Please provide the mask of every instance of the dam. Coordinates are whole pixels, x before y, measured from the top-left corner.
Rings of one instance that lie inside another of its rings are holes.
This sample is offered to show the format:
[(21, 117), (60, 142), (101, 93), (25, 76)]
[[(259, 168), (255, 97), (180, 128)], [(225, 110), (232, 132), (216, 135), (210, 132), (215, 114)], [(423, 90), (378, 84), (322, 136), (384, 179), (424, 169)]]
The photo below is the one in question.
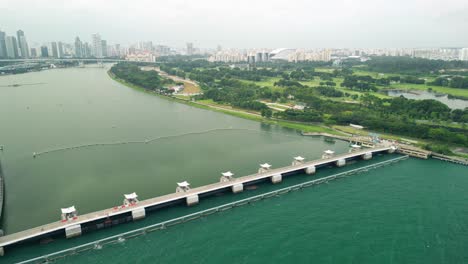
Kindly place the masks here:
[[(65, 216), (62, 220), (41, 226), (14, 233), (6, 236), (0, 237), (0, 254), (3, 255), (6, 247), (27, 241), (36, 240), (46, 236), (57, 235), (64, 235), (68, 238), (78, 236), (88, 231), (105, 227), (106, 224), (121, 223), (140, 219), (145, 217), (147, 213), (170, 205), (184, 203), (189, 206), (199, 203), (200, 198), (222, 191), (229, 190), (234, 193), (242, 192), (245, 186), (251, 185), (257, 182), (268, 180), (275, 184), (281, 182), (283, 178), (296, 173), (304, 172), (307, 174), (314, 174), (318, 168), (325, 167), (330, 165), (340, 167), (345, 166), (348, 161), (356, 159), (362, 159), (367, 160), (372, 158), (372, 156), (381, 153), (393, 153), (398, 149), (391, 145), (365, 149), (361, 149), (353, 146), (349, 153), (341, 154), (335, 156), (333, 152), (329, 150), (325, 151), (321, 159), (305, 162), (303, 158), (299, 156), (294, 158), (290, 166), (275, 169), (271, 169), (271, 165), (267, 163), (261, 164), (257, 173), (237, 178), (232, 178), (233, 174), (230, 172), (223, 173), (219, 182), (198, 187), (191, 189), (189, 183), (185, 182), (178, 183), (177, 189), (175, 193), (165, 195), (140, 201), (136, 200), (136, 194), (125, 195), (124, 205), (82, 215), (77, 215), (74, 207), (62, 209), (62, 212)], [(96, 226), (92, 228), (88, 227)]]

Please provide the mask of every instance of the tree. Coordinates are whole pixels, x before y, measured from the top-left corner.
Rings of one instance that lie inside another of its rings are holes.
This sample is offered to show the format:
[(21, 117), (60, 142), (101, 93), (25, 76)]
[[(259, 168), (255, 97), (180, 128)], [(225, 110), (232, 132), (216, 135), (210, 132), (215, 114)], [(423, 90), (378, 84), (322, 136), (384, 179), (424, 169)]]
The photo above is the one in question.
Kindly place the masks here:
[(262, 117), (271, 118), (272, 116), (272, 110), (268, 108), (269, 109), (262, 109), (261, 111), (261, 115)]

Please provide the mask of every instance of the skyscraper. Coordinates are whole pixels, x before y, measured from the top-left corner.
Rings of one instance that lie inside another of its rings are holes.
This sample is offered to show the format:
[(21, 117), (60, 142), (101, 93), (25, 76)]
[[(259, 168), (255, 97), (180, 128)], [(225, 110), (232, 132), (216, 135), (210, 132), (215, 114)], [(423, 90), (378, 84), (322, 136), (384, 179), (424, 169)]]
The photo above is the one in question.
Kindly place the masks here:
[(7, 36), (6, 39), (6, 47), (7, 57), (10, 58), (14, 59), (19, 57), (18, 47), (16, 38), (13, 36)]
[(83, 45), (79, 37), (76, 37), (75, 40), (75, 57), (79, 58), (84, 57), (83, 54)]
[(35, 48), (31, 48), (30, 51), (30, 57), (35, 58), (37, 57), (37, 49)]
[(63, 44), (62, 42), (58, 42), (58, 58), (63, 58), (64, 54)]
[(7, 57), (6, 46), (6, 41), (5, 43), (6, 39), (5, 40), (6, 35), (5, 32), (0, 31), (0, 58), (5, 58)]
[(187, 55), (193, 55), (194, 51), (193, 47), (193, 43), (187, 43)]
[(51, 45), (52, 52), (52, 56), (55, 58), (58, 58), (58, 49), (57, 44), (56, 42), (52, 42)]
[(19, 49), (19, 55), (24, 58), (29, 58), (29, 49), (27, 41), (23, 31), (22, 30), (18, 30), (17, 33), (17, 37)]
[(92, 35), (92, 39), (93, 55), (97, 58), (101, 58), (103, 57), (102, 50), (102, 42), (101, 37), (98, 33)]
[(462, 50), (461, 48), (460, 55), (460, 60), (464, 61), (468, 61), (468, 48), (463, 48)]
[(83, 51), (83, 57), (86, 58), (90, 57), (91, 55), (91, 45), (90, 47), (89, 43), (85, 42), (87, 43), (84, 43), (82, 51)]
[(41, 57), (49, 57), (48, 48), (47, 46), (41, 46)]
[(108, 55), (107, 49), (108, 49), (107, 45), (107, 41), (105, 40), (101, 40), (102, 51), (102, 55), (103, 57), (107, 57)]

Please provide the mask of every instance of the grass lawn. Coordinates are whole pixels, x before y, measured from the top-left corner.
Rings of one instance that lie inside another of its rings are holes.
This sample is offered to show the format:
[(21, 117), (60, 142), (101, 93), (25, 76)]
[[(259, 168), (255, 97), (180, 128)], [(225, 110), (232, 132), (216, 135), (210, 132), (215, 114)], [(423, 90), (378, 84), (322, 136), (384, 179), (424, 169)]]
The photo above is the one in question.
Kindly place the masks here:
[(194, 83), (183, 81), (184, 85), (184, 89), (183, 89), (182, 93), (191, 94), (196, 93), (200, 93), (201, 91), (200, 87), (197, 85), (192, 84)]

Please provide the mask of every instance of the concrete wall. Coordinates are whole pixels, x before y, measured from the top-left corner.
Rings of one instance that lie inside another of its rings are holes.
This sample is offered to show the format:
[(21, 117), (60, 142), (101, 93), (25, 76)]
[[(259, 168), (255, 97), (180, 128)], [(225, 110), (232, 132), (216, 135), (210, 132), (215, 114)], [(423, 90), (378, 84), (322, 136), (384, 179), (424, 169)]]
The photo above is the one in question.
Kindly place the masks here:
[(275, 184), (281, 182), (282, 180), (282, 176), (281, 174), (278, 174), (271, 176), (271, 182)]
[(342, 167), (346, 165), (346, 160), (344, 159), (340, 159), (336, 161), (336, 166), (338, 167)]
[(238, 193), (243, 191), (243, 184), (241, 183), (237, 184), (236, 184), (231, 187), (233, 193)]
[(137, 220), (140, 219), (145, 218), (146, 214), (145, 208), (139, 208), (132, 211), (132, 216), (133, 220)]
[(199, 203), (199, 199), (198, 195), (195, 194), (195, 195), (188, 196), (186, 199), (186, 204), (189, 206), (191, 206)]
[(314, 166), (309, 166), (311, 167), (307, 167), (305, 170), (306, 174), (312, 175), (310, 174), (315, 174), (316, 170), (316, 167)]
[(79, 236), (81, 235), (81, 225), (77, 224), (77, 225), (70, 226), (65, 229), (66, 238), (69, 238)]

